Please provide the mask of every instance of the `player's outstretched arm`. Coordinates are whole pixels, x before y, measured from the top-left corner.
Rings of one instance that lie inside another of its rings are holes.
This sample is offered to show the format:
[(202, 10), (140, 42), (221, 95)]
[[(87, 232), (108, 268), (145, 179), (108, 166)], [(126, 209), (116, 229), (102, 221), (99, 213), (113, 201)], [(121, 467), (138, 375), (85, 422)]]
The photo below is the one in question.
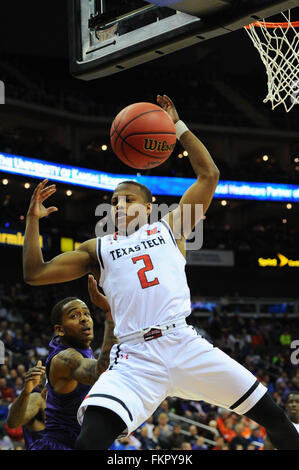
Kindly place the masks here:
[[(58, 393), (66, 393), (62, 390), (65, 385), (71, 381), (76, 381), (83, 384), (92, 386), (96, 381), (101, 373), (105, 370), (103, 363), (100, 358), (98, 360), (94, 359), (84, 358), (76, 349), (68, 348), (55, 356), (52, 360), (51, 369), (59, 388), (55, 389)], [(109, 326), (110, 334), (113, 334), (113, 330)], [(106, 323), (105, 325), (105, 332), (106, 330)]]
[(97, 361), (97, 366), (96, 373), (98, 378), (102, 373), (106, 371), (109, 365), (110, 361), (110, 353), (112, 346), (118, 342), (116, 337), (114, 335), (114, 324), (113, 320), (108, 318), (107, 316), (105, 323), (104, 337), (100, 355)]
[(36, 188), (32, 196), (26, 219), (26, 226), (23, 251), (23, 271), (24, 281), (31, 285), (41, 285), (64, 282), (70, 281), (81, 277), (91, 271), (91, 255), (93, 244), (95, 244), (95, 240), (89, 240), (80, 245), (78, 249), (74, 251), (64, 253), (54, 258), (48, 262), (44, 261), (42, 252), (39, 242), (39, 219), (45, 217), (58, 210), (55, 206), (46, 208), (43, 203), (47, 199), (56, 192), (56, 185), (45, 186), (48, 180), (43, 180)]
[(105, 312), (106, 316), (104, 336), (103, 343), (101, 348), (101, 352), (99, 358), (97, 362), (97, 375), (99, 376), (107, 369), (109, 365), (110, 353), (112, 346), (117, 343), (117, 339), (114, 335), (114, 323), (112, 318), (110, 306), (107, 299), (104, 295), (100, 293), (97, 287), (97, 283), (93, 276), (89, 274), (88, 279), (88, 286), (89, 294), (91, 301)]
[[(189, 158), (197, 179), (195, 183), (185, 192), (180, 201), (179, 206), (172, 214), (174, 218), (180, 214), (181, 230), (187, 227), (183, 227), (184, 209), (190, 210), (191, 217), (190, 226), (190, 233), (200, 220), (200, 211), (196, 211), (196, 205), (201, 204), (202, 208), (201, 217), (205, 214), (211, 202), (218, 183), (220, 173), (209, 152), (200, 140), (189, 130), (181, 134), (180, 141), (182, 145), (188, 153)], [(169, 114), (175, 124), (180, 120), (175, 107), (171, 99), (166, 95), (162, 96), (158, 95), (157, 100), (158, 104)], [(173, 222), (170, 216), (166, 214), (165, 218), (173, 228)], [(189, 233), (184, 232), (185, 239)]]
[(11, 428), (16, 428), (25, 425), (37, 416), (40, 410), (44, 408), (43, 399), (41, 393), (31, 393), (34, 388), (38, 385), (42, 377), (45, 373), (45, 367), (43, 367), (41, 361), (38, 361), (36, 366), (28, 370), (25, 375), (25, 384), (21, 393), (12, 404), (10, 407), (7, 421), (7, 425)]
[(267, 435), (264, 441), (264, 450), (275, 450), (275, 448), (270, 440), (268, 436)]
[[(93, 385), (97, 378), (97, 360), (85, 358), (79, 352), (72, 348), (69, 348), (60, 352), (51, 360), (51, 371), (55, 379), (55, 383), (60, 385), (53, 386), (58, 393), (65, 393), (63, 390), (65, 384), (73, 380), (86, 385)], [(52, 378), (52, 384), (54, 383)]]

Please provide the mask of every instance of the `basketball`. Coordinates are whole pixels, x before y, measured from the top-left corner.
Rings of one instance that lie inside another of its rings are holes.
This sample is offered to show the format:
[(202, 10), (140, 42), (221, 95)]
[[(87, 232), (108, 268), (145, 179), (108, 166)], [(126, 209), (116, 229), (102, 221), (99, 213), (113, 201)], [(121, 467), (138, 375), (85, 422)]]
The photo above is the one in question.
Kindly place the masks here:
[(126, 106), (115, 118), (111, 126), (110, 133), (110, 139), (112, 148), (115, 153), (122, 162), (131, 167), (138, 169), (149, 169), (160, 165), (167, 160), (173, 151), (176, 143), (176, 131), (174, 123), (167, 113), (159, 106), (151, 103), (141, 102)]

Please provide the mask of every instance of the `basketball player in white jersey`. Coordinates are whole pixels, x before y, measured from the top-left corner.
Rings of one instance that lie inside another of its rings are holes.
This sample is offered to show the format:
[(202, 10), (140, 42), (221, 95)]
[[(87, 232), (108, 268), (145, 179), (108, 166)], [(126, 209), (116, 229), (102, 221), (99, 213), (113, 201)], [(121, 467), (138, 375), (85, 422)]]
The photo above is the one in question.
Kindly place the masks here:
[[(197, 180), (185, 193), (180, 200), (179, 207), (152, 225), (147, 224), (151, 209), (152, 196), (149, 189), (137, 183), (128, 182), (119, 184), (112, 195), (112, 215), (115, 219), (118, 230), (115, 234), (89, 240), (81, 244), (77, 250), (64, 253), (45, 263), (39, 244), (39, 219), (56, 211), (56, 207), (45, 208), (43, 202), (55, 192), (55, 185), (46, 186), (47, 179), (39, 184), (33, 194), (27, 215), (23, 255), (24, 280), (31, 285), (42, 285), (69, 281), (92, 273), (103, 289), (110, 305), (115, 327), (114, 333), (119, 342), (111, 351), (109, 368), (94, 385), (79, 408), (78, 419), (82, 426), (76, 445), (76, 449), (107, 449), (120, 434), (129, 434), (150, 417), (161, 402), (169, 395), (192, 400), (202, 400), (247, 416), (266, 428), (277, 449), (299, 449), (299, 437), (293, 425), (271, 398), (266, 389), (249, 371), (196, 333), (193, 327), (187, 325), (185, 319), (190, 313), (190, 294), (185, 275), (185, 238), (173, 235), (174, 221), (179, 217), (183, 224), (184, 210), (191, 207), (190, 232), (199, 221), (196, 205), (201, 204), (205, 214), (210, 204), (219, 179), (219, 172), (207, 149), (180, 119), (172, 101), (166, 95), (158, 96), (157, 101), (173, 120), (176, 126), (177, 137), (187, 152)], [(136, 215), (128, 215), (137, 205), (141, 206), (139, 224), (134, 231), (127, 230)]]

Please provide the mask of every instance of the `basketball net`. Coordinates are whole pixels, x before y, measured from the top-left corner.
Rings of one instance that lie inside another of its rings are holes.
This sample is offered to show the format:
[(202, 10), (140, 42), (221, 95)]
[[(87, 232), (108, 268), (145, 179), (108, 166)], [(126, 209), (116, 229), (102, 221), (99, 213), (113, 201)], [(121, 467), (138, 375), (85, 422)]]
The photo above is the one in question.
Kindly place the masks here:
[(299, 21), (293, 22), (291, 20), (290, 9), (286, 12), (281, 14), (284, 21), (280, 23), (276, 23), (266, 22), (265, 20), (256, 22), (244, 27), (256, 48), (259, 52), (261, 59), (266, 68), (268, 83), (268, 94), (263, 101), (265, 103), (270, 101), (272, 105), (272, 110), (282, 103), (284, 105), (286, 112), (289, 112), (295, 104), (299, 104), (299, 32), (295, 29), (299, 27)]

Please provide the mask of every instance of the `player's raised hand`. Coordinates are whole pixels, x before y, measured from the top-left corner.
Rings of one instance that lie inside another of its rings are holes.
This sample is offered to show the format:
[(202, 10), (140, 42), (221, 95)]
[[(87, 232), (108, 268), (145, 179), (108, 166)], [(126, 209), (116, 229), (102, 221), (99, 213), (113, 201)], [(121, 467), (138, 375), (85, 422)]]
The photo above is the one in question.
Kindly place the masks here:
[(42, 377), (45, 373), (45, 368), (46, 367), (42, 366), (42, 361), (39, 360), (36, 365), (28, 370), (25, 375), (25, 383), (24, 388), (28, 394), (32, 392), (32, 391), (40, 382)]
[(160, 96), (162, 95), (157, 95), (157, 103), (166, 111), (173, 121), (175, 125), (180, 119), (179, 116), (172, 100), (166, 95)]
[(56, 185), (55, 184), (45, 187), (48, 181), (47, 178), (37, 185), (34, 191), (32, 196), (27, 214), (27, 216), (34, 216), (39, 219), (47, 216), (53, 212), (58, 211), (57, 207), (52, 206), (47, 208), (43, 204), (45, 200), (55, 193), (56, 189)]
[(92, 275), (88, 275), (88, 289), (90, 298), (93, 304), (102, 309), (106, 314), (111, 312), (110, 306), (106, 297), (101, 293), (100, 292), (97, 287), (97, 283), (95, 279)]

